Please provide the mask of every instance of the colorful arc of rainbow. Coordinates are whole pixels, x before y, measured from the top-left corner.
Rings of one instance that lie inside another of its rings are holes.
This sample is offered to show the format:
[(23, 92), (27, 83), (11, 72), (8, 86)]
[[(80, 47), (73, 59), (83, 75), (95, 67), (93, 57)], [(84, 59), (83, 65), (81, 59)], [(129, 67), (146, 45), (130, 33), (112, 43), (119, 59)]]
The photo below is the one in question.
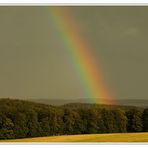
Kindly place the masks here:
[[(94, 57), (95, 56), (92, 56), (90, 52), (91, 50), (86, 46), (86, 42), (85, 42), (80, 34), (79, 30), (75, 23), (71, 21), (73, 20), (69, 18), (61, 7), (53, 7), (49, 9), (51, 10), (50, 11), (54, 27), (55, 27), (57, 31), (58, 28), (58, 34), (64, 45), (64, 46), (68, 53), (71, 61), (72, 61), (73, 65), (79, 76), (79, 78), (82, 84), (85, 91), (85, 93), (91, 101), (91, 102), (95, 103), (110, 104), (114, 104), (114, 102), (110, 92), (109, 92), (103, 79), (103, 77), (101, 73), (101, 69), (100, 65), (96, 64)], [(99, 65), (99, 70), (98, 68)]]

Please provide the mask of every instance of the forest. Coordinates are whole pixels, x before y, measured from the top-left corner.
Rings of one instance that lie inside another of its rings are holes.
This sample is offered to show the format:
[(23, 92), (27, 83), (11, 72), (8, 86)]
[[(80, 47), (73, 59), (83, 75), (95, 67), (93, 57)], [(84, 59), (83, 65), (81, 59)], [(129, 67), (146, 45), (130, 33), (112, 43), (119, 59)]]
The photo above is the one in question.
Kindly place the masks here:
[(11, 139), (33, 137), (37, 137), (57, 135), (69, 135), (86, 134), (109, 133), (117, 133), (140, 132), (148, 132), (148, 108), (144, 108), (128, 106), (120, 106), (116, 105), (112, 106), (106, 105), (88, 104), (76, 103), (68, 104), (60, 106), (55, 106), (43, 104), (20, 100), (8, 99), (0, 99), (0, 139)]

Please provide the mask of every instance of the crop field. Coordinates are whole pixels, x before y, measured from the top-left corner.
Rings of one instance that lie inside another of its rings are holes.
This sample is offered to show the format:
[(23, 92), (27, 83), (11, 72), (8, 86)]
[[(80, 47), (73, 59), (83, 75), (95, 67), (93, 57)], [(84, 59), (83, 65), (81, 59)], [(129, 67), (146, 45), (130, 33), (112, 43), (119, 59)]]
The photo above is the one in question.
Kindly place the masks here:
[(0, 142), (148, 142), (148, 133), (118, 133), (116, 134), (95, 134), (79, 135), (72, 135), (56, 136), (43, 137), (31, 138), (18, 139), (6, 140), (0, 140)]

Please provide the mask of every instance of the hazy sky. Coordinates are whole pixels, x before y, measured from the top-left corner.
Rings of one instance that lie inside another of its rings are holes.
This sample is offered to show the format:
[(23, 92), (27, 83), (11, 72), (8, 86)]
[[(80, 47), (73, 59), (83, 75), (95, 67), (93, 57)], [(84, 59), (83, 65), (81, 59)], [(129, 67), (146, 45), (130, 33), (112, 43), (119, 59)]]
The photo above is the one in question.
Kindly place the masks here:
[[(58, 42), (57, 36), (52, 34), (52, 28), (49, 7), (1, 7), (0, 8), (0, 97), (27, 98), (57, 98), (74, 99), (86, 97), (81, 90), (81, 88), (74, 71), (70, 70), (66, 61), (66, 55), (64, 47), (57, 46)], [(64, 7), (70, 18), (74, 20), (81, 31), (82, 36), (85, 36), (92, 53), (100, 60), (104, 71), (104, 77), (108, 83), (108, 87), (114, 92), (118, 99), (148, 99), (148, 30), (148, 7)]]

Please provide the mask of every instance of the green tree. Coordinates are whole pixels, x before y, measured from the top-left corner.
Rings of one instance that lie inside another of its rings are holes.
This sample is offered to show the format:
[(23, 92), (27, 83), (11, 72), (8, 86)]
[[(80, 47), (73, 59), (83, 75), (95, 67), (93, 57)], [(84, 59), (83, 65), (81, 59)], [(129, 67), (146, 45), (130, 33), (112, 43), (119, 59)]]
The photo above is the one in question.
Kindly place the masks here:
[(114, 129), (114, 120), (113, 113), (108, 109), (103, 109), (102, 112), (102, 118), (105, 128), (106, 132), (105, 130), (105, 133), (111, 133), (115, 132)]
[(127, 127), (127, 118), (124, 111), (120, 109), (116, 109), (112, 111), (114, 118), (114, 125), (113, 123), (114, 127), (114, 131), (117, 132), (121, 133), (126, 132), (127, 132), (126, 125)]
[(88, 118), (87, 116), (88, 123), (87, 121), (87, 127), (88, 133), (93, 134), (97, 133), (99, 129), (98, 124), (98, 113), (96, 109), (89, 109), (87, 114)]
[(35, 112), (35, 111), (31, 109), (27, 111), (29, 112), (26, 113), (27, 121), (27, 129), (28, 127), (27, 137), (34, 137), (41, 136), (41, 128), (39, 123), (38, 120), (37, 112)]
[(1, 126), (0, 131), (0, 139), (8, 139), (15, 138), (15, 137), (13, 129), (14, 125), (11, 119), (6, 117), (7, 116), (2, 115), (4, 116), (1, 116), (0, 121)]
[(75, 119), (73, 115), (73, 111), (69, 109), (66, 108), (64, 111), (63, 121), (64, 123), (64, 134), (73, 134), (74, 130)]
[(143, 114), (143, 131), (148, 132), (148, 108), (146, 109), (144, 109)]
[(142, 115), (142, 111), (137, 109), (130, 109), (129, 112), (128, 110), (126, 114), (128, 119), (127, 130), (129, 132), (139, 132), (143, 130), (143, 126)]
[(49, 114), (50, 110), (49, 111), (49, 112), (45, 110), (40, 110), (38, 113), (38, 121), (40, 125), (41, 131), (41, 136), (46, 136), (51, 135), (50, 128), (49, 123), (50, 125), (50, 112)]
[(27, 126), (27, 119), (26, 121), (27, 118), (25, 114), (26, 113), (17, 112), (13, 112), (13, 113), (15, 117), (13, 120), (14, 124), (14, 129), (13, 127), (14, 130), (15, 138), (22, 138), (26, 137), (28, 132), (29, 132), (29, 130)]

